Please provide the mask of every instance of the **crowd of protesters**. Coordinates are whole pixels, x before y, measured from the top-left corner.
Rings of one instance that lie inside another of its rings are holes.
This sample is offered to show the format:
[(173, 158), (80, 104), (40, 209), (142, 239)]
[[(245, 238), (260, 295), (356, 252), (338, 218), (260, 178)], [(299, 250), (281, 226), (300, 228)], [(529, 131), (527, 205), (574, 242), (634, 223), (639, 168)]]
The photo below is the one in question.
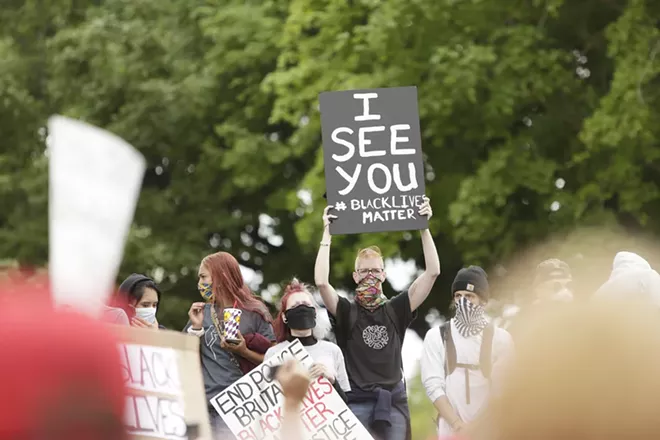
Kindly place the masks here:
[[(660, 380), (636, 375), (631, 357), (648, 355), (652, 366), (660, 366), (660, 326), (651, 319), (660, 302), (660, 275), (641, 257), (628, 251), (616, 254), (610, 279), (592, 296), (603, 304), (577, 304), (573, 300), (571, 268), (556, 258), (538, 264), (532, 288), (536, 300), (496, 320), (486, 315), (485, 307), (491, 297), (487, 273), (479, 266), (468, 266), (457, 273), (451, 286), (453, 318), (426, 333), (420, 365), (423, 386), (436, 411), (439, 438), (492, 439), (568, 439), (651, 438), (660, 434), (660, 424), (639, 401), (652, 402), (660, 395)], [(353, 276), (356, 286), (353, 301), (339, 295), (330, 283), (330, 223), (336, 218), (330, 206), (323, 212), (323, 231), (313, 277), (328, 314), (315, 302), (310, 286), (294, 278), (285, 288), (274, 320), (264, 302), (247, 288), (236, 259), (225, 251), (209, 255), (199, 264), (198, 289), (203, 301), (192, 303), (183, 331), (200, 339), (201, 372), (208, 401), (280, 350), (287, 343), (299, 339), (315, 362), (309, 370), (290, 362), (277, 372), (285, 398), (283, 433), (288, 440), (304, 439), (296, 412), (311, 380), (323, 375), (376, 440), (408, 440), (412, 436), (401, 350), (405, 334), (440, 273), (440, 260), (430, 231), (421, 231), (425, 268), (406, 291), (387, 299), (382, 286), (386, 278), (383, 256), (376, 245), (357, 251)], [(117, 356), (105, 326), (65, 311), (55, 314), (39, 306), (30, 313), (15, 304), (1, 309), (0, 329), (3, 352), (17, 355), (0, 369), (4, 392), (20, 396), (3, 406), (0, 415), (18, 438), (127, 438), (121, 427), (123, 390)], [(158, 285), (146, 275), (133, 274), (121, 284), (116, 295), (104, 309), (103, 322), (159, 330), (157, 311), (162, 296)], [(237, 340), (225, 340), (223, 310), (230, 308), (242, 310)], [(220, 416), (209, 404), (214, 439), (234, 438)], [(620, 386), (605, 382), (608, 374), (623, 378), (635, 400)], [(84, 359), (75, 355), (63, 362), (57, 350), (85, 351)], [(418, 214), (430, 218), (433, 212), (426, 198)], [(620, 317), (622, 300), (635, 320)], [(604, 418), (616, 413), (625, 431)], [(589, 413), (583, 419), (566, 408)], [(332, 329), (337, 344), (325, 340)], [(39, 351), (39, 362), (28, 359)], [(33, 411), (35, 401), (41, 402), (39, 411)], [(610, 411), (598, 398), (617, 409)], [(648, 365), (643, 370), (658, 377)], [(651, 396), (643, 388), (659, 391)], [(610, 350), (597, 348), (611, 343)], [(16, 331), (22, 338), (10, 337)]]

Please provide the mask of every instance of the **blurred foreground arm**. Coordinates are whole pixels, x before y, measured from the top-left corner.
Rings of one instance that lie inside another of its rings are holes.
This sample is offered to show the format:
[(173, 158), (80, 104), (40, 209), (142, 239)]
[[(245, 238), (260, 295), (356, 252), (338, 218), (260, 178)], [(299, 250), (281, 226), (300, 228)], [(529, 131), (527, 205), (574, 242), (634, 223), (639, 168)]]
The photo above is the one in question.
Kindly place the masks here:
[(307, 393), (311, 380), (309, 374), (300, 364), (295, 361), (289, 361), (282, 366), (278, 371), (276, 377), (281, 386), (284, 397), (283, 412), (283, 418), (280, 438), (291, 440), (303, 440), (305, 436), (300, 417), (300, 410), (302, 402)]

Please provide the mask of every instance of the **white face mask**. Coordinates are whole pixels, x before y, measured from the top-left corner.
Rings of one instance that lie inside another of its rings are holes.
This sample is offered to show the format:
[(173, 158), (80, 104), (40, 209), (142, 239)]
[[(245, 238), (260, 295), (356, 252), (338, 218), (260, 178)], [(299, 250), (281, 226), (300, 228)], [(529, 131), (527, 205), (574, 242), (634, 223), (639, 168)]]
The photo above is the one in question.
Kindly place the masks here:
[(135, 308), (135, 310), (136, 316), (144, 320), (150, 324), (151, 324), (155, 323), (156, 319), (156, 308), (152, 307), (147, 307), (145, 308)]

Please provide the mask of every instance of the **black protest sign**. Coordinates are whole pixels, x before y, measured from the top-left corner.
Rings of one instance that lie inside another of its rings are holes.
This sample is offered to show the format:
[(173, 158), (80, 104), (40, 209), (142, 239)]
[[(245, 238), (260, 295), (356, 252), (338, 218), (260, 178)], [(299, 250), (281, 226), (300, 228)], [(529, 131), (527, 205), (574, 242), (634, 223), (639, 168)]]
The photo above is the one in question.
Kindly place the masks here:
[(321, 114), (327, 201), (336, 208), (330, 212), (338, 217), (331, 225), (330, 232), (334, 235), (373, 232), (419, 230), (428, 228), (428, 220), (418, 213), (425, 191), (424, 170), (421, 145), (416, 86), (392, 88), (326, 92), (319, 96)]

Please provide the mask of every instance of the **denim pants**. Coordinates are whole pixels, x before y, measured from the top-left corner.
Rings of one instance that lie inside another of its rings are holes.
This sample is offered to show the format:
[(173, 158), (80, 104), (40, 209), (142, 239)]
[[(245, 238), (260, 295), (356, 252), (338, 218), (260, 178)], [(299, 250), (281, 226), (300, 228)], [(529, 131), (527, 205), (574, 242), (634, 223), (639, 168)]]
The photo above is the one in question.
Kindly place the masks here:
[(405, 440), (407, 432), (407, 420), (404, 414), (396, 408), (392, 406), (391, 421), (391, 426), (387, 428), (381, 437), (379, 433), (375, 433), (371, 427), (376, 402), (357, 402), (355, 403), (350, 403), (349, 407), (356, 417), (376, 440)]

